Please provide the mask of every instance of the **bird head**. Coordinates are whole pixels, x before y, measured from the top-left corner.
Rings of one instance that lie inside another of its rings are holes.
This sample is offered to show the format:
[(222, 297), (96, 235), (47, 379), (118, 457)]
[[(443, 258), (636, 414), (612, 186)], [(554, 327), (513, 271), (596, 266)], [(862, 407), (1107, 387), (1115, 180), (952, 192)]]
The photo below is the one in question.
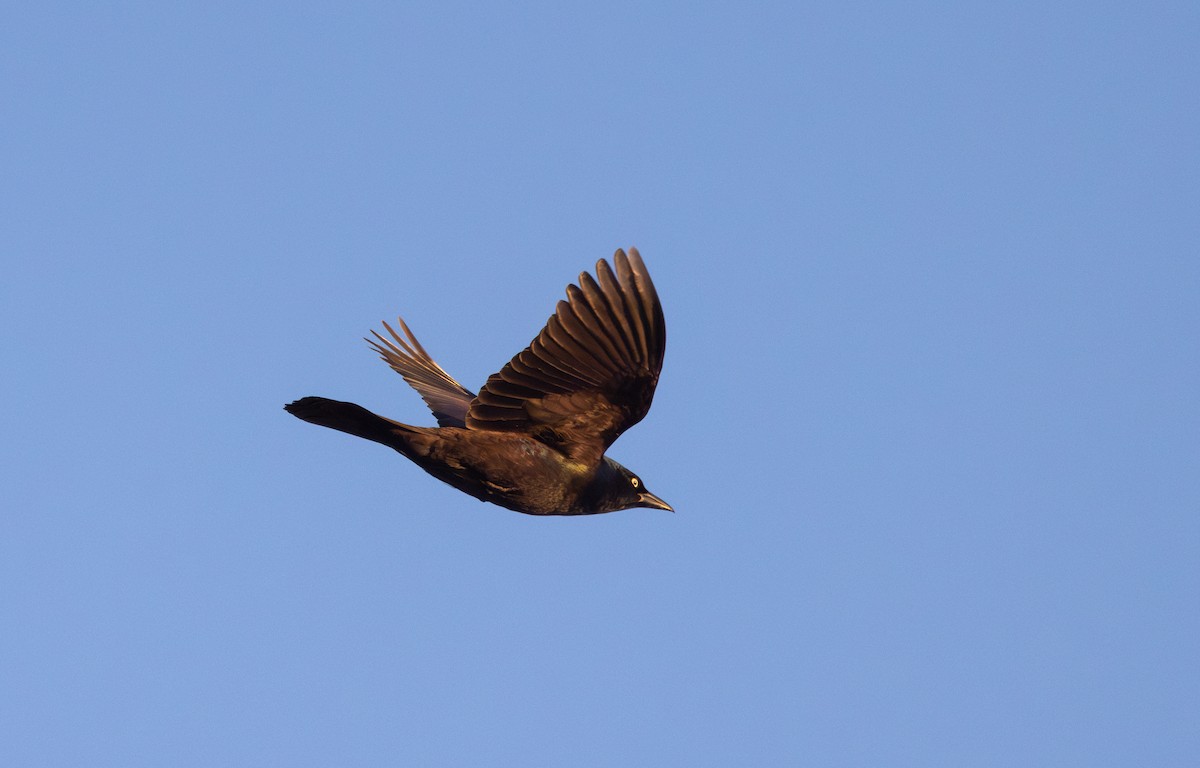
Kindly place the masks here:
[(619, 463), (606, 456), (586, 495), (586, 503), (591, 511), (601, 512), (614, 511), (639, 507), (651, 508), (674, 512), (673, 508), (663, 500), (646, 489), (640, 477)]

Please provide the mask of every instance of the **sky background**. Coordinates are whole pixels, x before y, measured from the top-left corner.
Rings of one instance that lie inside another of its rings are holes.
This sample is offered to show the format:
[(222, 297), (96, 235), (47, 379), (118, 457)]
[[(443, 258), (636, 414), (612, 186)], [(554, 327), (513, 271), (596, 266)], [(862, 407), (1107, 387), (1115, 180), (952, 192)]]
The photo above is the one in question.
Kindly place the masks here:
[[(0, 350), (0, 762), (14, 766), (1197, 766), (1200, 756), (1200, 8), (1196, 3), (451, 3), (28, 3), (8, 10), (0, 30)], [(653, 410), (610, 451), (677, 509), (542, 520), (481, 503), (438, 482), (386, 448), (292, 419), (281, 405), (307, 394), (350, 400), (402, 422), (433, 423), (419, 398), (361, 340), (401, 312), (436, 359), (472, 390), (532, 339), (578, 272), (630, 245), (640, 248), (664, 303), (670, 343)]]

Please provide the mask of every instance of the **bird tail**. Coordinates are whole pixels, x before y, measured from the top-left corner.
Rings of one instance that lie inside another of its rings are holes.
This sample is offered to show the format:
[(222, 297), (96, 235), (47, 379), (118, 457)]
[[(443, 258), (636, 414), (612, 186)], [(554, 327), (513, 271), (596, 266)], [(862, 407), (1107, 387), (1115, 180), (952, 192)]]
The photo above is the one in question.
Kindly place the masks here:
[(413, 430), (406, 425), (379, 416), (356, 404), (309, 396), (283, 406), (286, 411), (306, 422), (330, 428), (383, 444), (403, 452), (407, 444), (405, 435)]

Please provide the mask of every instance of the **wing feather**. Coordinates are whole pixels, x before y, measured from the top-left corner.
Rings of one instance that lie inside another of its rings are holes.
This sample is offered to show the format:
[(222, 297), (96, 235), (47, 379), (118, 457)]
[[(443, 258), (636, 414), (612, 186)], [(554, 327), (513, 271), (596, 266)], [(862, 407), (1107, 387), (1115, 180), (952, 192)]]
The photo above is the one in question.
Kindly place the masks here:
[(666, 340), (664, 315), (654, 285), (636, 248), (626, 253), (619, 249), (614, 255), (615, 271), (605, 259), (597, 262), (594, 275), (581, 273), (577, 284), (567, 286), (567, 299), (559, 302), (539, 335), (486, 383), (466, 413), (466, 424), (471, 429), (524, 431), (580, 460), (599, 461), (605, 449), (625, 430), (642, 419), (649, 409), (662, 366)]
[(392, 339), (387, 338), (372, 330), (375, 340), (365, 339), (390, 367), (401, 375), (421, 396), (436, 417), (440, 426), (465, 427), (468, 410), (476, 395), (460, 384), (436, 363), (414, 336), (401, 317), (398, 322), (406, 338), (402, 338), (386, 321), (382, 324)]

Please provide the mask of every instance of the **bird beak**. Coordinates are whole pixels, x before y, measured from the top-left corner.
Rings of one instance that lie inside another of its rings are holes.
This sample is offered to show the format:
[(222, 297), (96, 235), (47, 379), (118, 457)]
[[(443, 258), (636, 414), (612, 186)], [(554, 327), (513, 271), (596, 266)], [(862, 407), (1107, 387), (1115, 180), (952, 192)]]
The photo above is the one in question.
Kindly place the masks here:
[(674, 512), (673, 508), (659, 497), (652, 493), (643, 491), (639, 494), (638, 498), (639, 506)]

